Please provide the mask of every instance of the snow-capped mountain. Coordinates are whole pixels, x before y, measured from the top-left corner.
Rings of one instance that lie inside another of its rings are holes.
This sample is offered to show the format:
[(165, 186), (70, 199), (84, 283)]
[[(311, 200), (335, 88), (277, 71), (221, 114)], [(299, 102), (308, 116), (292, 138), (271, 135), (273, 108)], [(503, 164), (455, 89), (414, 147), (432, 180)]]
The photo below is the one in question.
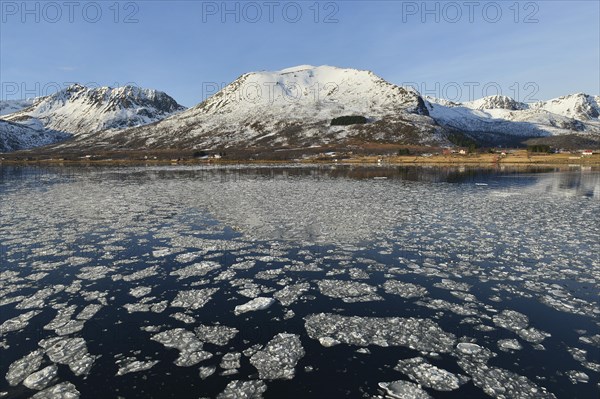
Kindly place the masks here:
[[(101, 151), (121, 148), (136, 149), (181, 149), (306, 148), (326, 145), (351, 146), (373, 143), (385, 144), (462, 145), (469, 140), (491, 145), (520, 145), (526, 139), (560, 137), (562, 142), (572, 136), (581, 142), (600, 142), (600, 98), (580, 93), (542, 102), (526, 104), (505, 96), (492, 96), (469, 102), (459, 103), (428, 97), (424, 99), (416, 90), (391, 84), (369, 71), (323, 66), (316, 67), (304, 65), (272, 72), (263, 71), (244, 74), (217, 93), (196, 106), (186, 110), (165, 93), (131, 87), (93, 89), (75, 85), (53, 95), (32, 100), (30, 105), (2, 118), (44, 133), (37, 136), (28, 131), (26, 140), (4, 140), (24, 144), (5, 146), (5, 148), (24, 148), (62, 141), (67, 135), (73, 138), (52, 147), (58, 151), (64, 150)], [(341, 117), (356, 117), (341, 124)], [(17, 128), (11, 124), (10, 134), (16, 134)], [(28, 104), (11, 104), (13, 108)], [(34, 137), (43, 137), (38, 143)]]
[[(115, 134), (103, 132), (77, 144), (94, 146), (99, 144), (156, 148), (222, 148), (234, 146), (261, 146), (266, 147), (289, 146), (306, 146), (359, 141), (397, 142), (401, 141), (427, 143), (439, 141), (439, 130), (434, 121), (428, 116), (424, 101), (416, 91), (391, 84), (371, 72), (327, 66), (300, 66), (272, 72), (257, 72), (244, 74), (219, 92), (193, 108), (152, 125), (131, 129)], [(332, 126), (332, 119), (344, 116), (362, 116), (370, 123), (347, 126)]]
[(0, 116), (7, 115), (19, 111), (32, 105), (39, 99), (37, 98), (29, 98), (31, 99), (15, 100), (8, 100), (0, 101)]
[(96, 88), (89, 88), (76, 84), (51, 95), (40, 99), (27, 108), (4, 116), (5, 120), (15, 122), (37, 130), (48, 129), (75, 136), (93, 133), (103, 130), (115, 130), (152, 123), (185, 109), (165, 93), (159, 91), (128, 86), (113, 88), (106, 87)]
[(593, 96), (582, 93), (575, 94), (564, 96), (544, 102), (538, 102), (531, 105), (529, 108), (543, 110), (555, 114), (571, 118), (582, 121), (598, 120), (600, 113), (600, 96)]
[(23, 125), (7, 121), (0, 119), (0, 152), (7, 152), (21, 150), (54, 143), (61, 140), (64, 140), (70, 137), (69, 135), (55, 131), (43, 130), (36, 130)]
[(427, 97), (427, 108), (430, 115), (442, 126), (450, 130), (466, 134), (471, 139), (486, 143), (499, 142), (505, 144), (517, 144), (525, 138), (576, 134), (580, 135), (595, 136), (600, 135), (600, 121), (598, 117), (598, 97), (581, 94), (577, 94), (547, 101), (530, 104), (519, 102), (509, 97), (503, 96), (490, 96), (472, 102), (458, 103)]

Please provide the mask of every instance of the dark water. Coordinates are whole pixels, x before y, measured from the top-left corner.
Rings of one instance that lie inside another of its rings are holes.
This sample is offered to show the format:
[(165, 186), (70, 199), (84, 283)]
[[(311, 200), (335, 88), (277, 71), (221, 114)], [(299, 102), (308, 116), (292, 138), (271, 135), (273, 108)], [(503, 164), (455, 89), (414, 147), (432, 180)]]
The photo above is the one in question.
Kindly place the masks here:
[[(40, 311), (22, 328), (0, 334), (0, 374), (5, 375), (12, 363), (38, 348), (41, 341), (60, 333), (45, 327), (63, 307), (75, 305), (74, 317), (88, 304), (101, 304), (100, 310), (83, 324), (83, 329), (59, 336), (66, 338), (82, 337), (95, 362), (87, 374), (76, 376), (66, 364), (58, 364), (58, 373), (46, 386), (70, 381), (84, 398), (130, 397), (215, 398), (231, 381), (260, 379), (258, 370), (244, 354), (236, 374), (221, 377), (220, 361), (225, 353), (240, 352), (256, 344), (265, 345), (280, 333), (298, 334), (304, 351), (291, 380), (266, 380), (265, 398), (318, 398), (369, 397), (378, 394), (378, 383), (411, 379), (394, 368), (400, 359), (424, 357), (432, 364), (451, 373), (474, 377), (459, 366), (457, 350), (437, 355), (400, 346), (368, 345), (369, 354), (355, 352), (360, 346), (344, 343), (326, 348), (306, 332), (305, 317), (322, 313), (365, 317), (430, 319), (458, 342), (473, 342), (497, 354), (486, 363), (489, 368), (508, 370), (519, 397), (536, 397), (518, 388), (534, 384), (561, 398), (598, 398), (600, 377), (599, 282), (600, 171), (595, 170), (513, 169), (288, 167), (226, 168), (1, 168), (0, 178), (0, 325), (31, 310)], [(204, 343), (203, 349), (214, 356), (186, 368), (175, 365), (179, 352), (151, 339), (159, 332), (180, 328), (193, 332), (200, 325), (223, 325), (240, 330), (226, 345)], [(255, 297), (271, 297), (286, 285), (308, 283), (309, 287), (294, 303), (284, 306), (278, 300), (270, 308), (236, 315), (233, 309)], [(358, 282), (371, 287), (380, 300), (351, 303), (324, 291), (319, 281)], [(494, 317), (506, 310), (514, 310), (528, 317), (528, 326), (547, 334), (540, 343), (528, 342), (515, 331), (500, 325)], [(433, 398), (486, 398), (485, 385), (471, 381), (447, 393), (422, 386)], [(219, 288), (199, 309), (172, 306), (180, 291)], [(426, 288), (425, 294), (407, 299), (383, 289), (390, 279)], [(150, 369), (117, 376), (119, 358), (160, 361)], [(172, 272), (203, 261), (219, 263), (204, 275), (178, 279)], [(2, 378), (0, 388), (9, 397), (28, 397), (37, 392), (18, 383), (12, 387)], [(125, 305), (165, 302), (165, 310), (128, 312)], [(517, 339), (522, 349), (500, 351), (498, 340)], [(153, 272), (136, 280), (122, 279), (130, 274), (156, 265)], [(150, 293), (138, 299), (129, 294), (134, 287), (150, 287)], [(216, 366), (216, 373), (202, 381), (199, 367)], [(35, 304), (26, 301), (44, 288), (52, 291)], [(574, 359), (568, 348), (585, 349), (585, 361)], [(572, 372), (586, 373), (588, 381), (573, 383)], [(178, 312), (194, 318), (190, 324), (171, 317)], [(45, 354), (40, 368), (56, 363)], [(254, 262), (248, 269), (234, 267), (242, 261)], [(256, 293), (241, 292), (245, 283), (256, 289)]]

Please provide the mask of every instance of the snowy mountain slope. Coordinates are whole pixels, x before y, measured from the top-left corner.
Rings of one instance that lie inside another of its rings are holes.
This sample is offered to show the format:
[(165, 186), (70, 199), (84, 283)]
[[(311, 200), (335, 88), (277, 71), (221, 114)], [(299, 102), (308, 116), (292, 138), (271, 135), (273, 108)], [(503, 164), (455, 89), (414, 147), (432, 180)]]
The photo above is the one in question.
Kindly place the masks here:
[(529, 109), (534, 109), (543, 110), (555, 114), (571, 118), (582, 121), (596, 120), (597, 121), (600, 115), (600, 96), (593, 96), (582, 93), (577, 93), (542, 102), (538, 102), (531, 105)]
[(30, 98), (32, 99), (14, 100), (8, 100), (0, 101), (0, 116), (7, 115), (21, 110), (25, 108), (29, 107), (39, 100), (38, 98)]
[(60, 132), (49, 130), (37, 130), (15, 123), (0, 119), (0, 152), (8, 152), (32, 148), (55, 143), (67, 139), (70, 135)]
[[(104, 132), (95, 135), (88, 141), (78, 139), (77, 144), (154, 148), (223, 148), (233, 146), (305, 146), (357, 141), (397, 142), (403, 140), (414, 142), (431, 143), (440, 141), (439, 130), (434, 121), (428, 117), (424, 101), (416, 91), (391, 84), (376, 76), (372, 72), (326, 66), (301, 66), (272, 72), (256, 72), (243, 75), (216, 94), (193, 108), (152, 125), (131, 129), (115, 134)], [(363, 125), (341, 126), (331, 126), (332, 119), (341, 116), (365, 116), (369, 122)]]
[(533, 104), (520, 103), (506, 96), (493, 96), (466, 103), (455, 103), (429, 97), (427, 99), (427, 108), (430, 115), (441, 125), (449, 129), (466, 133), (473, 139), (493, 141), (502, 136), (516, 142), (525, 137), (540, 137), (577, 134), (594, 136), (600, 134), (600, 121), (598, 120), (597, 103), (592, 96), (582, 95), (575, 95)]
[(89, 88), (75, 84), (52, 95), (40, 99), (25, 109), (4, 116), (4, 119), (21, 124), (37, 130), (48, 129), (70, 134), (75, 136), (89, 134), (103, 130), (113, 130), (152, 123), (172, 114), (186, 109), (163, 92), (129, 86), (114, 88), (105, 87), (97, 88)]

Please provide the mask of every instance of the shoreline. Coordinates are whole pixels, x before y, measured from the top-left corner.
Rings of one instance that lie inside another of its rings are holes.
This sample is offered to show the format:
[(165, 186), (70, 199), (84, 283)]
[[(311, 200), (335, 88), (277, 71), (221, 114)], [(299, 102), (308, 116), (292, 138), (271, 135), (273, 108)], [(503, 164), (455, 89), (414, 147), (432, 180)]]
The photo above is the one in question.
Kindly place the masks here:
[(5, 154), (6, 158), (0, 158), (0, 168), (4, 166), (32, 166), (36, 165), (55, 166), (173, 166), (180, 165), (185, 166), (202, 165), (207, 166), (230, 165), (330, 165), (367, 166), (448, 166), (497, 167), (507, 166), (512, 167), (527, 166), (560, 167), (600, 167), (600, 154), (596, 154), (584, 156), (576, 154), (531, 154), (523, 150), (519, 150), (504, 156), (491, 153), (460, 155), (433, 155), (429, 156), (415, 155), (366, 155), (337, 157), (333, 155), (322, 155), (302, 158), (274, 159), (263, 158), (259, 159), (202, 158), (184, 157), (175, 158), (163, 153), (161, 157), (144, 157), (139, 154), (135, 156), (126, 156), (132, 154), (117, 153), (103, 156), (97, 155), (67, 159), (63, 158), (43, 157), (25, 157), (21, 154), (15, 157)]

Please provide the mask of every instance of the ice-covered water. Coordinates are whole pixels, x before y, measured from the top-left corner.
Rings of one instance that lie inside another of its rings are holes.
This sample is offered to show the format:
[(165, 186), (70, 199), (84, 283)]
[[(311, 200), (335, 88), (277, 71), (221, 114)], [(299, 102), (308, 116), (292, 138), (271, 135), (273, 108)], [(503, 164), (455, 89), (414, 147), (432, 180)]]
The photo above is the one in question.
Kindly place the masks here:
[(0, 171), (0, 392), (0, 397), (167, 397), (280, 398), (284, 397), (589, 398), (600, 395), (600, 170), (519, 170), (365, 167), (242, 167), (54, 168), (2, 167)]

